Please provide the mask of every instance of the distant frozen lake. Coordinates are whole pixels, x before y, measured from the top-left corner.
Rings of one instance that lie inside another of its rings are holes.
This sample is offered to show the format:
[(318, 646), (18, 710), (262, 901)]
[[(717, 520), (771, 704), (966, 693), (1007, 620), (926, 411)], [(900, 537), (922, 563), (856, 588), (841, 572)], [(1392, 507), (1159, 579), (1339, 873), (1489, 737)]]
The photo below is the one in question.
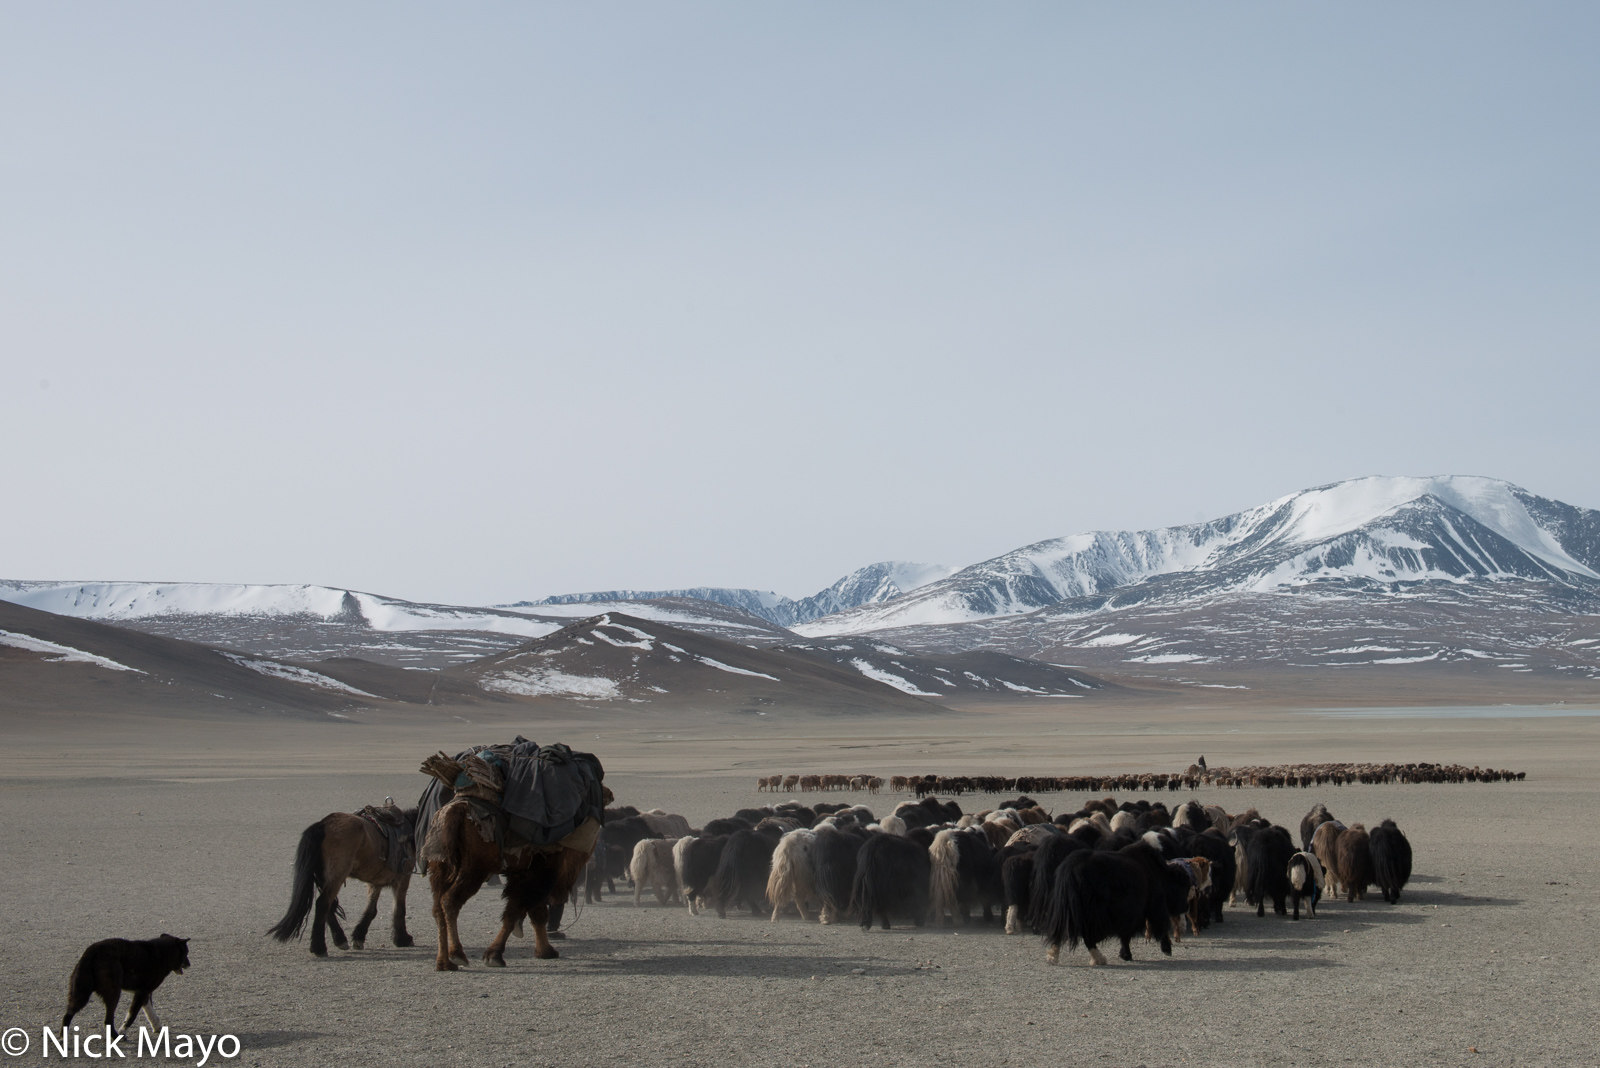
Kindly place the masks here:
[(1576, 717), (1600, 716), (1600, 708), (1560, 704), (1556, 705), (1522, 706), (1515, 705), (1370, 708), (1328, 708), (1296, 713), (1300, 715), (1347, 718), (1365, 717), (1398, 718), (1519, 718)]

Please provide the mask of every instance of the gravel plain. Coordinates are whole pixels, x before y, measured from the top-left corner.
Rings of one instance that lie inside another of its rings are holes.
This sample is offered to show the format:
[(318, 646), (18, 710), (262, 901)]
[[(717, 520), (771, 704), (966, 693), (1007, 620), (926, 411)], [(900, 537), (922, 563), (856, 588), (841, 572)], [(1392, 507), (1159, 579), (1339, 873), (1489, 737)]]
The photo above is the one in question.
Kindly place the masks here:
[[(1222, 791), (1203, 787), (1196, 796), (1293, 826), (1320, 799), (1345, 823), (1395, 818), (1416, 847), (1416, 875), (1400, 904), (1325, 902), (1316, 921), (1230, 910), (1225, 923), (1177, 945), (1170, 959), (1137, 942), (1134, 963), (1091, 968), (1081, 950), (1050, 968), (1035, 937), (1007, 937), (996, 926), (880, 930), (689, 913), (623, 892), (570, 918), (560, 961), (535, 961), (530, 940), (511, 942), (507, 969), (435, 973), (426, 881), (415, 879), (409, 913), (415, 948), (390, 947), (381, 915), (367, 949), (314, 960), (300, 943), (281, 946), (261, 936), (287, 905), (290, 860), (300, 830), (327, 812), (421, 791), (408, 737), (395, 745), (348, 732), (270, 744), (207, 752), (206, 768), (123, 753), (151, 770), (104, 769), (72, 781), (3, 764), (0, 846), (8, 936), (0, 945), (0, 1027), (25, 1027), (34, 1047), (17, 1064), (39, 1058), (38, 1028), (59, 1020), (72, 963), (91, 940), (171, 933), (191, 938), (192, 969), (167, 981), (155, 1000), (174, 1031), (237, 1034), (244, 1052), (229, 1063), (259, 1065), (890, 1065), (1577, 1065), (1597, 1062), (1596, 869), (1589, 831), (1600, 817), (1592, 725), (1539, 720), (1488, 726), (1418, 723), (1423, 746), (1463, 753), (1493, 742), (1476, 763), (1527, 768), (1530, 781), (1517, 784)], [(770, 749), (705, 738), (695, 757), (649, 772), (650, 750), (622, 747), (607, 780), (621, 801), (707, 819), (765, 799), (741, 765), (753, 756), (761, 771), (830, 769), (791, 757), (805, 745), (775, 738)], [(469, 953), (480, 952), (496, 925), (498, 893), (486, 887), (462, 915)], [(1128, 741), (1076, 744), (1124, 761)], [(899, 798), (831, 795), (886, 811)], [(1078, 795), (1044, 795), (1052, 810), (1078, 807)], [(379, 770), (328, 772), (329, 756)], [(951, 718), (942, 724), (956, 736), (980, 732)], [(352, 915), (362, 899), (359, 885), (343, 895)], [(98, 1000), (78, 1020), (98, 1022)]]

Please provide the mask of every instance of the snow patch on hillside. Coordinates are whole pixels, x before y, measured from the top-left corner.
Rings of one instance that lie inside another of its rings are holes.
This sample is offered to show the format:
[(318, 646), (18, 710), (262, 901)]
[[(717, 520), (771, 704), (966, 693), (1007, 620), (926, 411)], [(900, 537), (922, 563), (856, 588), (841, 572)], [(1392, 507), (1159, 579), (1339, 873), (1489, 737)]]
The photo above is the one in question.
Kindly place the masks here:
[(731, 666), (708, 657), (696, 655), (695, 660), (707, 666), (726, 672), (742, 675), (763, 678), (773, 681), (780, 681), (782, 680), (772, 675)]
[(238, 665), (267, 676), (355, 696), (377, 699), (376, 695), (354, 688), (340, 681), (305, 668), (285, 664), (275, 661), (254, 659), (235, 654), (223, 652), (219, 655)]
[(854, 658), (850, 662), (862, 675), (911, 695), (925, 697), (941, 697), (942, 695), (921, 690), (907, 679), (876, 667), (864, 659)]
[(33, 652), (45, 654), (50, 662), (82, 662), (110, 670), (147, 674), (143, 671), (101, 656), (27, 635), (8, 631), (0, 630), (0, 644)]
[(483, 690), (522, 696), (540, 696), (544, 695), (577, 697), (595, 700), (614, 700), (623, 696), (617, 682), (604, 677), (571, 675), (549, 668), (529, 668), (509, 671), (480, 679), (479, 685)]

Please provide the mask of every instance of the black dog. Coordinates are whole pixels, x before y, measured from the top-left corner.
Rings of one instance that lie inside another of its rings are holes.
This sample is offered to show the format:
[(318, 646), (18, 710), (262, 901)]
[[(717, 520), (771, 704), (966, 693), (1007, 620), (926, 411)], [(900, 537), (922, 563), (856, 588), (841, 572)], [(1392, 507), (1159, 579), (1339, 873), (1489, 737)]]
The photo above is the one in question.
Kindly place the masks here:
[(73, 970), (69, 983), (69, 1002), (61, 1024), (65, 1029), (76, 1013), (86, 1006), (92, 995), (99, 994), (107, 1008), (105, 1022), (108, 1027), (114, 1023), (114, 1013), (123, 990), (135, 993), (123, 1029), (127, 1031), (142, 1008), (153, 1029), (161, 1026), (154, 1012), (150, 996), (169, 974), (181, 974), (190, 964), (187, 950), (188, 940), (162, 933), (157, 939), (137, 941), (117, 938), (100, 941), (88, 947)]

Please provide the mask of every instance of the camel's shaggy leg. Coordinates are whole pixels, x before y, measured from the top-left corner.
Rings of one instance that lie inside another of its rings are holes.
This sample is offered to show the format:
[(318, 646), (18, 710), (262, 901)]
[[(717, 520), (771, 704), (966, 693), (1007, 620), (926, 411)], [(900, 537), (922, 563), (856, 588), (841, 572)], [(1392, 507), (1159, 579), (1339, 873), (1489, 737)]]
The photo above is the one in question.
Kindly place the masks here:
[(560, 954), (550, 942), (547, 929), (548, 909), (547, 905), (540, 905), (528, 911), (533, 922), (535, 938), (535, 956), (539, 959), (554, 959), (559, 958)]
[(494, 939), (484, 952), (483, 959), (486, 964), (492, 967), (505, 967), (504, 950), (510, 936), (521, 924), (526, 910), (516, 901), (507, 901), (503, 914), (502, 923)]
[(457, 966), (450, 959), (449, 947), (450, 937), (444, 902), (445, 886), (445, 875), (435, 870), (430, 870), (430, 882), (432, 886), (434, 902), (432, 912), (437, 928), (437, 941), (436, 970), (456, 970)]
[(461, 942), (458, 927), (458, 915), (465, 902), (475, 893), (476, 887), (467, 892), (470, 881), (461, 877), (461, 873), (457, 873), (457, 878), (446, 886), (444, 874), (430, 872), (430, 879), (434, 885), (434, 915), (439, 928), (439, 944), (435, 967), (439, 970), (455, 970), (469, 963)]

